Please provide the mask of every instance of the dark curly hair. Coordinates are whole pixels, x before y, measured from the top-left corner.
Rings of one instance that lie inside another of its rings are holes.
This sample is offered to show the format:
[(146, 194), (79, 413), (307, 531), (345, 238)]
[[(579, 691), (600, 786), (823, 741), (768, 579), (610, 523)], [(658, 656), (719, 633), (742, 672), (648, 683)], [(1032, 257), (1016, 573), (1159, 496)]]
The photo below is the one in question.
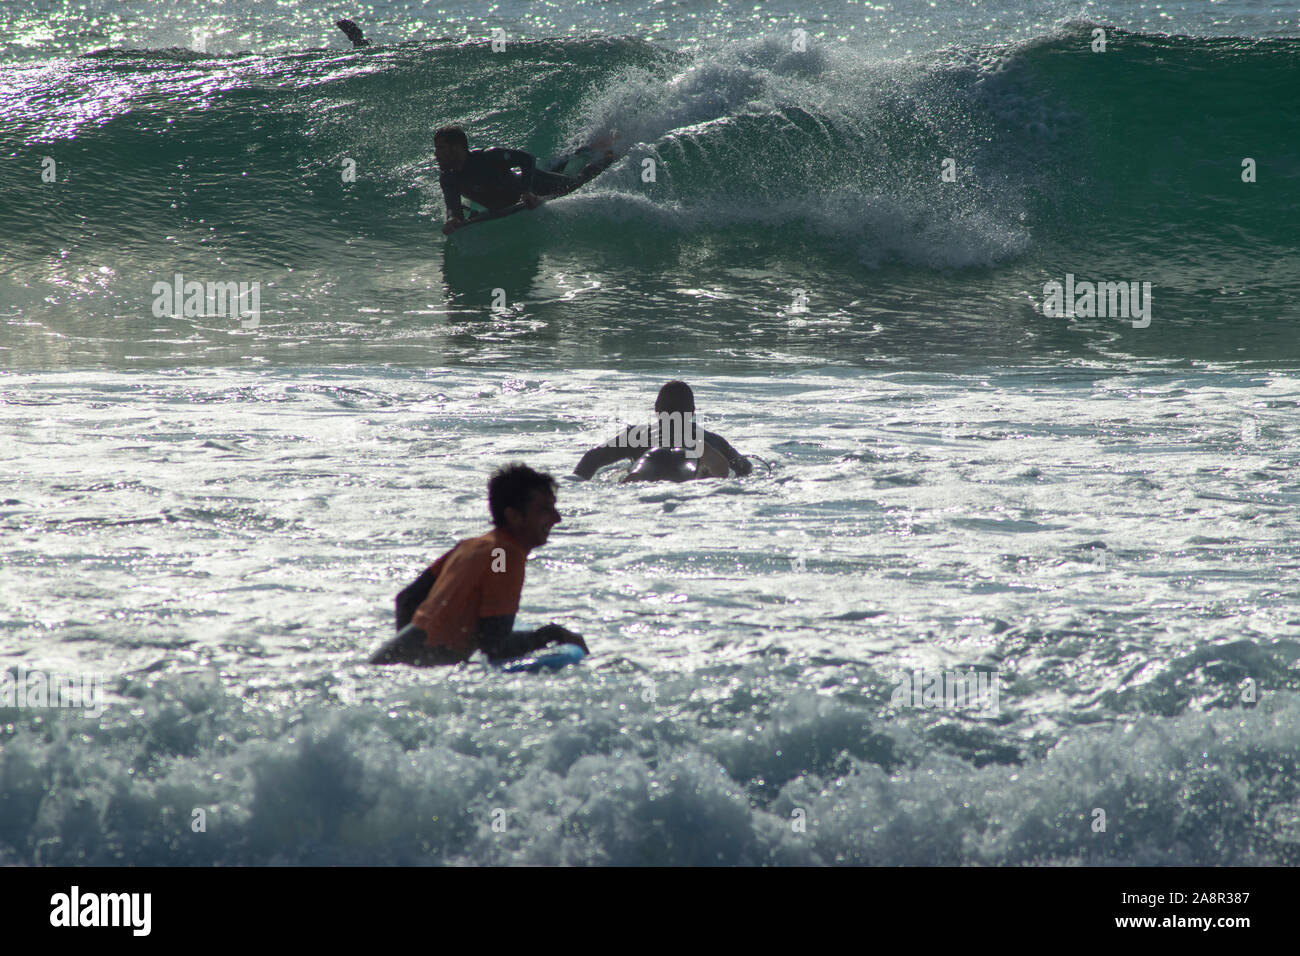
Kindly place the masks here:
[(526, 510), (534, 489), (555, 495), (559, 484), (550, 474), (538, 472), (521, 463), (513, 463), (501, 467), (494, 472), (488, 482), (489, 507), (494, 526), (506, 527), (506, 507), (514, 507), (522, 513)]
[(466, 134), (460, 126), (451, 125), (441, 127), (435, 131), (434, 138), (434, 142), (445, 141), (452, 145), (458, 144), (468, 150), (468, 142)]

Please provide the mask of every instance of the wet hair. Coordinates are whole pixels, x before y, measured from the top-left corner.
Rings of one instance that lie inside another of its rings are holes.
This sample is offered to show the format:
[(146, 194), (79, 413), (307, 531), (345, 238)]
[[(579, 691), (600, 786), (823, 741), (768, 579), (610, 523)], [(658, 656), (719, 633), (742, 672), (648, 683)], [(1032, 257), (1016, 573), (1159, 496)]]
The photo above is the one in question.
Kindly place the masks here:
[(444, 141), (451, 145), (459, 145), (468, 151), (468, 142), (467, 137), (463, 129), (457, 125), (450, 125), (441, 127), (435, 131), (434, 138), (435, 145), (440, 141)]
[(540, 473), (521, 463), (513, 463), (497, 469), (490, 478), (488, 484), (489, 506), (494, 526), (500, 528), (506, 527), (506, 509), (511, 506), (522, 513), (527, 510), (533, 491), (541, 491), (554, 496), (558, 487), (557, 481), (548, 473)]
[(672, 380), (662, 386), (656, 399), (655, 406), (656, 411), (669, 412), (695, 412), (695, 404), (692, 390), (685, 382), (678, 380)]

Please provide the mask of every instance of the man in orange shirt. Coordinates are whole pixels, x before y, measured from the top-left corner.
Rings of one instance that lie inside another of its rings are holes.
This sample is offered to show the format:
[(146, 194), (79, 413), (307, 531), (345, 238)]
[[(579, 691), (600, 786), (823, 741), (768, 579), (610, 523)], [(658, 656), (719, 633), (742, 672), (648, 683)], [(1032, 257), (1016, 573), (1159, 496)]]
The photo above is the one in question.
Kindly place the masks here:
[[(480, 648), (494, 661), (524, 656), (550, 643), (572, 643), (588, 650), (581, 636), (553, 623), (533, 631), (513, 631), (529, 552), (547, 541), (550, 529), (561, 520), (556, 507), (556, 482), (549, 474), (539, 473), (520, 463), (499, 468), (488, 482), (490, 510), (495, 528), (486, 534), (461, 541), (431, 565), (414, 584), (397, 597), (399, 634), (372, 657), (371, 664), (407, 663), (421, 665), (454, 664), (466, 660)], [(412, 605), (416, 605), (408, 624), (404, 618)]]

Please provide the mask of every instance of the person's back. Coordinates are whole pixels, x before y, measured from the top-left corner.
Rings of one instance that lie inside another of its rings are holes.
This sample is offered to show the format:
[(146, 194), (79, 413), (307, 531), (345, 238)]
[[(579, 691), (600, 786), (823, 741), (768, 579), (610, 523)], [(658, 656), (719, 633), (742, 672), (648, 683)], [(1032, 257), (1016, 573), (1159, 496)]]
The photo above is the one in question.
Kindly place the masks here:
[(452, 660), (465, 660), (478, 649), (478, 619), (517, 614), (524, 580), (527, 555), (509, 533), (498, 527), (480, 536), (462, 540), (429, 567), (434, 581), (429, 593), (415, 611), (411, 623), (424, 632), (426, 646), (444, 649), (442, 655)]
[[(519, 202), (523, 194), (531, 190), (536, 158), (525, 152), (497, 147), (467, 151), (460, 169), (444, 169), (439, 179), (448, 211), (456, 218), (464, 218), (464, 212), (460, 197), (467, 196), (474, 202), (491, 210), (502, 209)], [(520, 167), (519, 172), (514, 172), (514, 167)]]
[(706, 445), (701, 454), (693, 456), (690, 449), (682, 447), (654, 447), (636, 460), (628, 473), (620, 479), (620, 483), (643, 481), (668, 481), (681, 482), (713, 477), (726, 477), (728, 473), (727, 463), (716, 450)]

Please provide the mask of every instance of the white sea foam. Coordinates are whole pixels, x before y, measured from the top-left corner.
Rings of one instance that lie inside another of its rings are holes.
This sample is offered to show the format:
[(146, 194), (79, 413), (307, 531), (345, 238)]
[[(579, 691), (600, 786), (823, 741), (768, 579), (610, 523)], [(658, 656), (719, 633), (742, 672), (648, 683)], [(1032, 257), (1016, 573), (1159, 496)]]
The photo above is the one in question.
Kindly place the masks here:
[[(742, 482), (632, 489), (608, 474), (560, 487), (561, 524), (531, 562), (520, 623), (563, 622), (586, 635), (596, 656), (559, 675), (504, 677), (479, 663), (447, 671), (368, 667), (363, 660), (391, 630), (392, 594), (453, 541), (487, 526), (482, 482), (493, 463), (520, 458), (563, 475), (615, 408), (649, 407), (660, 377), (573, 372), (559, 378), (448, 370), (413, 376), (391, 371), (22, 374), (5, 378), (0, 516), (11, 542), (0, 577), (10, 618), (0, 648), (54, 672), (110, 668), (100, 719), (31, 708), (0, 708), (0, 856), (7, 862), (1006, 862), (1294, 863), (1297, 620), (1283, 568), (1295, 562), (1295, 379), (1215, 371), (1073, 369), (981, 373), (792, 372), (774, 379), (693, 377), (702, 424), (770, 463)], [(999, 672), (998, 709), (894, 706), (899, 671), (974, 669)]]

